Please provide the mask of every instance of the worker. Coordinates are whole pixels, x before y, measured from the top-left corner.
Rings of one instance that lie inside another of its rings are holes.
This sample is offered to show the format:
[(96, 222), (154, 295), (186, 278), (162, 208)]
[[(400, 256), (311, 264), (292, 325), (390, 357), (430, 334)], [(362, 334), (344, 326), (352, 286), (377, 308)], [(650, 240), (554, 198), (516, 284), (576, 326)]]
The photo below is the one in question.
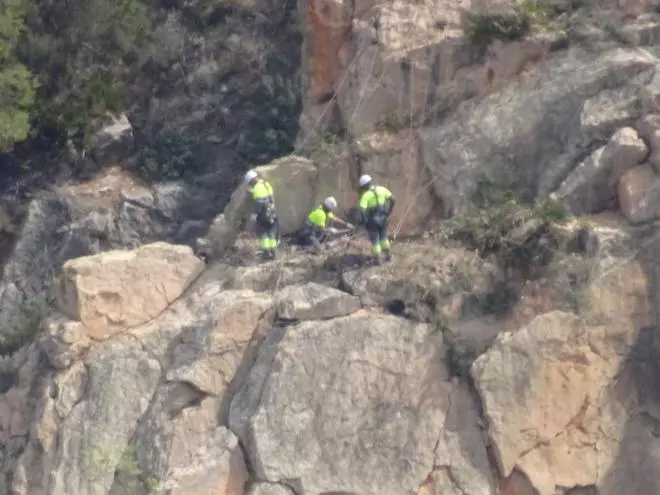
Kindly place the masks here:
[(386, 261), (391, 261), (390, 241), (388, 237), (387, 229), (389, 217), (395, 202), (394, 197), (390, 190), (383, 186), (373, 184), (371, 176), (364, 174), (359, 179), (359, 206), (362, 222), (366, 229), (372, 246), (373, 261), (378, 265), (382, 264), (381, 253), (385, 256)]
[(260, 248), (262, 252), (262, 258), (266, 260), (275, 258), (279, 234), (279, 224), (276, 212), (273, 191), (271, 184), (259, 176), (255, 170), (250, 170), (245, 175), (245, 180), (250, 186), (249, 191), (254, 201), (254, 212), (251, 219), (255, 222), (255, 228), (260, 240)]
[(320, 244), (328, 240), (328, 232), (327, 230), (328, 224), (336, 224), (350, 228), (354, 228), (353, 225), (336, 216), (337, 202), (335, 198), (331, 196), (326, 198), (308, 214), (306, 221), (298, 235), (298, 244), (305, 246), (311, 246), (318, 251)]

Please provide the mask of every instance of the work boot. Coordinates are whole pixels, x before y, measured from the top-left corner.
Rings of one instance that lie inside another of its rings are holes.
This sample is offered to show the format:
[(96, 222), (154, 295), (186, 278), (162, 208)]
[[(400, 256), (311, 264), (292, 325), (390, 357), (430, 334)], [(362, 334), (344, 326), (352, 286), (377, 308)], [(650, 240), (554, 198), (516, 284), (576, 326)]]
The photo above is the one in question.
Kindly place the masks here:
[(263, 261), (266, 261), (274, 259), (273, 252), (271, 249), (265, 249), (262, 251), (262, 255), (261, 257)]
[(385, 257), (385, 261), (387, 262), (391, 261), (392, 258), (390, 249), (386, 249), (382, 251)]
[(372, 260), (372, 264), (378, 266), (382, 265), (382, 261), (381, 256), (380, 254), (377, 254), (373, 256)]

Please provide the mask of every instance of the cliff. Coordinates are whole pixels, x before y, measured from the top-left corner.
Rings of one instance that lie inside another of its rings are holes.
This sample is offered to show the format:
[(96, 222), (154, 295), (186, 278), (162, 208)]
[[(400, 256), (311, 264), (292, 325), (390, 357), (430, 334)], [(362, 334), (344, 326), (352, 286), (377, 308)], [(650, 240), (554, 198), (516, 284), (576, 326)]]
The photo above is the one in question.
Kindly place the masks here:
[[(206, 494), (247, 495), (413, 494), (418, 495), (648, 495), (660, 492), (657, 461), (658, 295), (657, 221), (660, 217), (660, 14), (652, 1), (534, 2), (351, 2), (300, 0), (296, 10), (302, 33), (296, 149), (272, 161), (249, 158), (273, 183), (284, 235), (296, 230), (311, 206), (330, 193), (338, 198), (342, 215), (349, 216), (356, 200), (355, 179), (365, 171), (392, 188), (398, 200), (392, 224), (394, 261), (378, 268), (361, 266), (369, 245), (362, 234), (333, 241), (321, 257), (283, 247), (280, 260), (258, 264), (254, 258), (255, 241), (245, 230), (248, 211), (244, 185), (234, 183), (248, 163), (222, 151), (250, 133), (235, 124), (256, 86), (241, 85), (241, 65), (230, 79), (247, 101), (233, 112), (220, 82), (225, 73), (212, 38), (190, 48), (188, 91), (175, 84), (99, 133), (91, 152), (97, 164), (114, 164), (90, 178), (60, 180), (23, 198), (2, 195), (0, 222), (0, 326), (3, 338), (0, 365), (0, 493), (32, 495)], [(205, 172), (183, 179), (146, 182), (132, 175), (140, 128), (159, 134), (163, 124), (211, 143)], [(282, 47), (293, 43), (281, 29), (275, 36)]]

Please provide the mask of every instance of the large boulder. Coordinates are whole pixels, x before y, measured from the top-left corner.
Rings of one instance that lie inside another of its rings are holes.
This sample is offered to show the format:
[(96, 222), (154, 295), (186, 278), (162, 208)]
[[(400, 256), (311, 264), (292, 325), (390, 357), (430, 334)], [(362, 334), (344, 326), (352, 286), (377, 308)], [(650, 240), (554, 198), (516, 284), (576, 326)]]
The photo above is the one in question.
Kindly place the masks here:
[(311, 282), (301, 286), (288, 286), (277, 294), (277, 316), (284, 319), (293, 320), (318, 320), (344, 316), (353, 313), (361, 308), (360, 298), (332, 288), (317, 283)]
[(203, 261), (196, 257), (189, 247), (158, 242), (130, 251), (115, 250), (72, 260), (65, 263), (58, 281), (56, 297), (60, 310), (69, 317), (83, 323), (90, 337), (98, 340), (140, 324), (157, 316), (179, 297), (205, 267)]
[(215, 432), (211, 434), (184, 466), (180, 466), (173, 469), (169, 480), (163, 485), (171, 495), (243, 495), (245, 482), (249, 479), (237, 437), (224, 427), (219, 427)]
[(68, 195), (57, 192), (40, 195), (31, 200), (11, 254), (2, 268), (0, 279), (0, 327), (4, 335), (23, 316), (28, 306), (41, 295), (52, 279), (55, 271), (68, 259), (97, 252), (99, 248), (99, 240), (65, 228), (71, 220), (76, 209)]
[[(318, 168), (310, 159), (294, 156), (290, 156), (273, 161), (270, 164), (254, 168), (260, 175), (270, 182), (273, 187), (280, 231), (281, 235), (289, 234), (298, 230), (303, 224), (316, 199), (316, 188), (318, 177)], [(222, 214), (216, 218), (210, 228), (206, 238), (200, 239), (200, 248), (205, 252), (214, 253), (218, 255), (234, 244), (241, 230), (249, 224), (248, 220), (251, 212), (252, 202), (249, 192), (248, 185), (243, 182), (233, 193)]]
[[(137, 460), (142, 470), (153, 479), (165, 480), (174, 485), (182, 482), (177, 480), (188, 471), (198, 472), (195, 467), (200, 455), (198, 451), (214, 435), (219, 425), (226, 425), (229, 405), (234, 393), (241, 385), (254, 360), (260, 342), (271, 326), (273, 297), (245, 290), (239, 291), (225, 290), (218, 280), (200, 280), (196, 289), (157, 318), (133, 330), (132, 334), (164, 364), (164, 381), (154, 394), (149, 411), (144, 415), (134, 434), (133, 441)], [(238, 453), (233, 446), (227, 454), (232, 460), (231, 476), (222, 474), (227, 465), (222, 463), (208, 473), (210, 482), (214, 479), (235, 479), (243, 475)], [(180, 486), (189, 486), (190, 480)], [(204, 463), (214, 463), (211, 458)]]
[[(148, 490), (140, 488), (144, 483), (152, 487), (162, 484), (177, 493), (205, 493), (242, 494), (247, 475), (236, 437), (221, 426), (226, 423), (229, 404), (236, 389), (241, 386), (272, 320), (273, 296), (246, 291), (225, 290), (221, 281), (203, 278), (160, 314), (114, 338), (98, 342), (89, 342), (81, 322), (68, 320), (62, 315), (53, 315), (48, 324), (51, 329), (34, 345), (1, 362), (2, 387), (0, 391), (0, 438), (8, 435), (2, 451), (2, 471), (14, 473), (12, 488), (16, 493), (42, 495), (53, 493), (115, 495), (126, 493), (146, 495)], [(9, 419), (1, 416), (8, 405)], [(56, 370), (49, 366), (49, 361), (57, 366)]]
[(92, 142), (90, 151), (91, 155), (98, 167), (103, 167), (118, 164), (130, 157), (135, 151), (133, 128), (128, 118), (124, 113), (116, 117), (112, 116), (112, 121), (97, 132), (92, 138)]
[(621, 177), (618, 186), (618, 198), (621, 211), (633, 224), (646, 222), (660, 217), (660, 175), (648, 164), (643, 164), (630, 169)]
[(419, 147), (413, 132), (407, 130), (398, 132), (379, 132), (359, 137), (356, 141), (356, 146), (361, 159), (361, 172), (370, 174), (376, 183), (381, 184), (389, 188), (395, 196), (397, 204), (388, 223), (393, 234), (401, 232), (410, 233), (416, 230), (428, 230), (429, 222), (441, 218), (444, 214), (441, 202), (436, 197), (429, 172), (422, 165), (419, 159)]
[(621, 370), (627, 356), (637, 337), (637, 330), (648, 324), (652, 315), (648, 300), (649, 283), (639, 264), (622, 262), (591, 284), (580, 297), (584, 300), (583, 313), (579, 315), (554, 310), (537, 317), (518, 330), (501, 334), (492, 347), (473, 363), (472, 372), (484, 409), (500, 472), (507, 477), (516, 467), (526, 474), (539, 495), (553, 495), (559, 487), (568, 488), (602, 484), (608, 471), (614, 465), (625, 431), (627, 398), (617, 395), (612, 380)]
[(231, 402), (229, 423), (249, 453), (249, 463), (257, 480), (272, 482), (286, 481), (299, 493), (344, 492), (394, 494), (415, 492), (438, 465), (453, 474), (444, 480), (445, 490), (486, 495), (493, 493), (485, 448), (468, 400), (459, 419), (452, 410), (454, 390), (442, 361), (444, 353), (441, 334), (429, 326), (392, 316), (356, 313), (350, 316), (323, 321), (304, 322), (292, 327), (271, 330), (244, 385)]
[(37, 400), (31, 441), (24, 450), (13, 467), (12, 490), (16, 493), (42, 495), (50, 494), (57, 495), (80, 493), (107, 495), (112, 487), (115, 473), (121, 462), (126, 447), (141, 416), (145, 413), (160, 378), (160, 364), (144, 350), (135, 338), (123, 337), (92, 349), (86, 357), (84, 365), (66, 372), (58, 381), (59, 387), (52, 398), (47, 386), (32, 397)]
[[(591, 143), (591, 138), (582, 133), (580, 117), (582, 107), (587, 99), (598, 95), (600, 91), (629, 84), (638, 85), (649, 80), (657, 63), (653, 58), (643, 53), (627, 49), (618, 49), (603, 53), (596, 57), (591, 52), (576, 48), (549, 58), (535, 70), (524, 75), (501, 91), (483, 98), (466, 102), (442, 125), (425, 127), (419, 130), (421, 145), (421, 159), (432, 175), (436, 192), (452, 213), (462, 211), (469, 205), (478, 180), (482, 175), (488, 175), (500, 185), (512, 187), (529, 196), (546, 195), (556, 188), (583, 152), (583, 147)], [(601, 119), (601, 129), (611, 128), (611, 133), (621, 124), (619, 116), (616, 112), (610, 119)]]
[(616, 187), (620, 178), (626, 171), (642, 162), (648, 154), (648, 147), (633, 128), (626, 127), (617, 131), (606, 145), (596, 150), (585, 160), (574, 169), (556, 192), (557, 198), (563, 201), (575, 214), (594, 213), (603, 210), (616, 195)]
[(649, 114), (638, 121), (636, 126), (640, 135), (649, 145), (651, 153), (648, 159), (649, 163), (654, 167), (657, 172), (660, 172), (660, 114)]

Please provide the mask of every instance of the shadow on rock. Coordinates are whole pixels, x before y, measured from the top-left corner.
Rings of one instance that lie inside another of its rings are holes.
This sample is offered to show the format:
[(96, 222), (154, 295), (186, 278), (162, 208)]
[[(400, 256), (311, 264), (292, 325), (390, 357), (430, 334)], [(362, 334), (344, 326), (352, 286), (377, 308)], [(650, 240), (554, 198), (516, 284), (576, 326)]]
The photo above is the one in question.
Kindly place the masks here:
[(628, 416), (620, 436), (619, 451), (599, 485), (598, 495), (645, 495), (660, 492), (660, 479), (657, 474), (660, 469), (660, 384), (660, 333), (658, 313), (660, 309), (660, 262), (656, 255), (659, 242), (654, 240), (642, 249), (640, 257), (649, 281), (649, 297), (651, 306), (655, 312), (653, 324), (640, 330), (635, 343), (623, 364), (614, 387), (617, 398), (625, 408)]

